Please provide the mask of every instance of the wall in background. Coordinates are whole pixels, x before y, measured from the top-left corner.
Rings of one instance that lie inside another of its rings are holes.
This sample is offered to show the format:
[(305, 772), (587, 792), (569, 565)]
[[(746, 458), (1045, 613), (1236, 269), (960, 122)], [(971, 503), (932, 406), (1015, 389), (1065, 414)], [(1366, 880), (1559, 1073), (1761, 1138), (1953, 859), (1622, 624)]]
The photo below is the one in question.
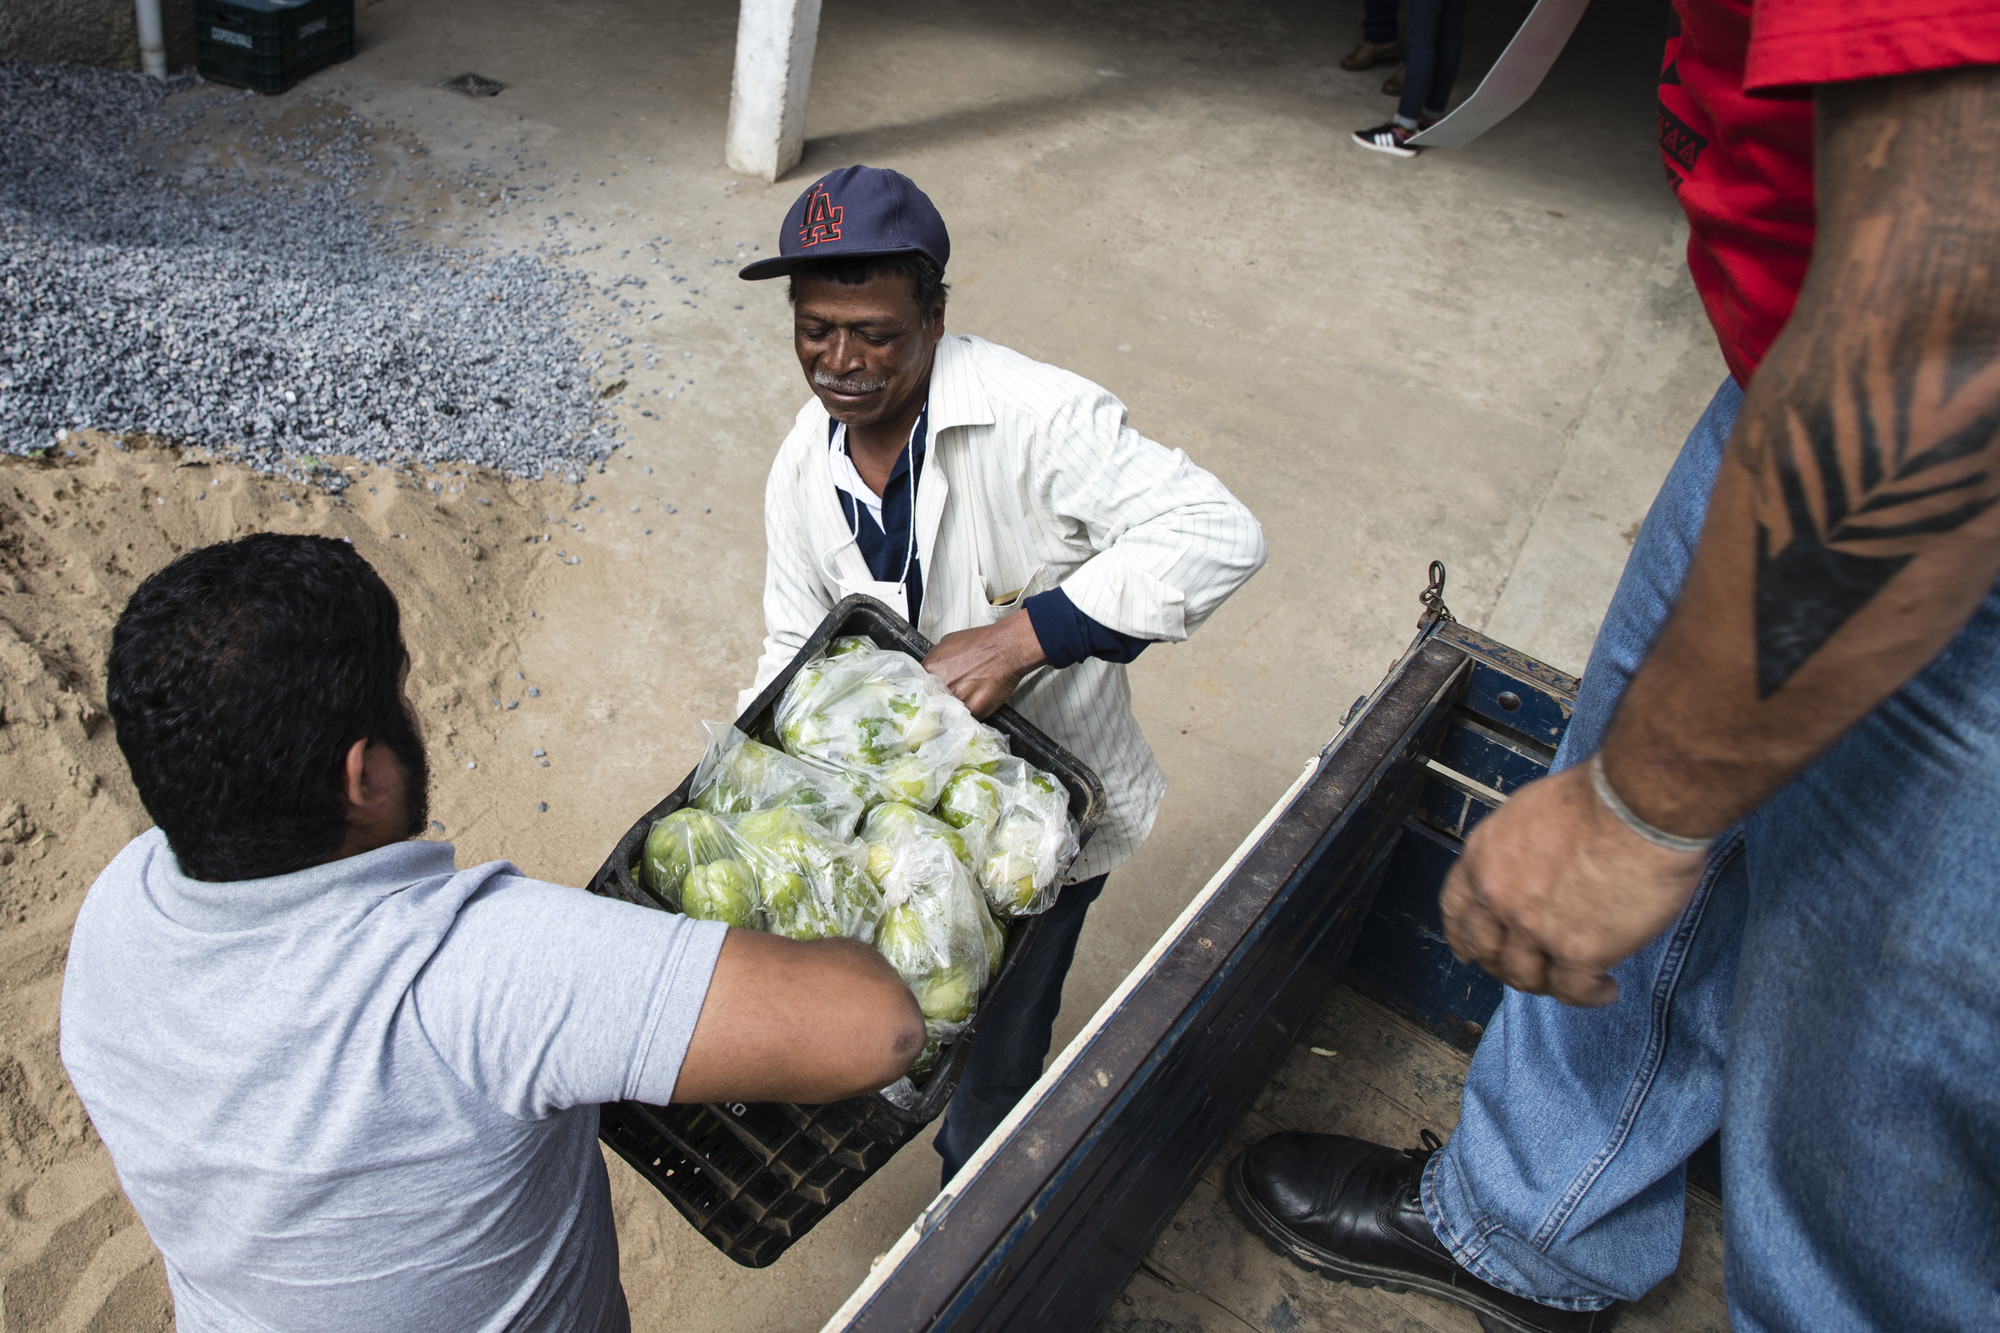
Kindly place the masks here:
[[(140, 68), (134, 0), (8, 0), (0, 6), (0, 58), (69, 62), (136, 71)], [(175, 71), (193, 66), (192, 0), (162, 0), (168, 67)]]

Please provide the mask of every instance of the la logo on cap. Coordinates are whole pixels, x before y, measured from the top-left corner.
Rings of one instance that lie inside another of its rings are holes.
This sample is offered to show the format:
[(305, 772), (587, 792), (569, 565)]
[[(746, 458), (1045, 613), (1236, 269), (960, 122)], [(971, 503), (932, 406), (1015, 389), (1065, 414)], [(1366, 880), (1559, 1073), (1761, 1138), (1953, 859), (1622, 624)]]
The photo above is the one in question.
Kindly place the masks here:
[(907, 178), (892, 170), (854, 165), (825, 173), (798, 195), (788, 206), (777, 231), (778, 254), (762, 257), (742, 267), (738, 276), (748, 281), (780, 277), (837, 257), (886, 257), (909, 254), (924, 255), (942, 272), (950, 256), (950, 241), (942, 218), (930, 200)]
[(825, 242), (838, 241), (841, 236), (841, 225), (844, 209), (833, 203), (822, 184), (815, 186), (807, 204), (799, 230), (799, 244), (802, 249)]

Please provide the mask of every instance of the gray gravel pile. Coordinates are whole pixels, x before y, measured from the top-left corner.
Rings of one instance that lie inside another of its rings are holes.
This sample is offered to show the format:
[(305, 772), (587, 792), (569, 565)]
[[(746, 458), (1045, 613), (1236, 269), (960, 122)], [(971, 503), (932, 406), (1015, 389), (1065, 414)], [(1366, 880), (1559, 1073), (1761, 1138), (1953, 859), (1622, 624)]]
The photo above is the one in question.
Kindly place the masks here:
[[(360, 184), (377, 175), (367, 123), (342, 112), (281, 133), (260, 130), (247, 94), (183, 96), (191, 79), (167, 84), (91, 68), (0, 61), (0, 448), (17, 453), (51, 446), (60, 428), (148, 433), (229, 453), (265, 470), (342, 484), (314, 455), (339, 452), (381, 462), (468, 462), (520, 475), (579, 474), (614, 444), (569, 318), (590, 296), (588, 279), (530, 254), (450, 250), (411, 240), (406, 227), (360, 199)], [(243, 154), (167, 176), (142, 167), (141, 143), (178, 144), (215, 115), (240, 125)]]

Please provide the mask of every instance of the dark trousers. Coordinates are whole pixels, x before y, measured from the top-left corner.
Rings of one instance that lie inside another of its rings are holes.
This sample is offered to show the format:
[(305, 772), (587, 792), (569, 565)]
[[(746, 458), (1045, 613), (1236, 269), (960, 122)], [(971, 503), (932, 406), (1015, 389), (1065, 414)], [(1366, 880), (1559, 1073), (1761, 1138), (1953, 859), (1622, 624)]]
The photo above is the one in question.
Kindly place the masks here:
[(1397, 34), (1400, 0), (1364, 0), (1362, 28), (1362, 41), (1373, 44), (1385, 44), (1395, 41)]
[(1409, 0), (1406, 30), (1406, 66), (1404, 88), (1398, 107), (1398, 115), (1414, 122), (1424, 111), (1443, 112), (1449, 107), (1451, 93), (1461, 62), (1467, 0)]
[(982, 1011), (972, 1049), (933, 1143), (943, 1162), (943, 1183), (949, 1181), (1042, 1074), (1062, 996), (1063, 986), (1089, 906), (1104, 889), (1105, 875), (1063, 887), (1055, 905), (1047, 911), (1031, 952), (1021, 957), (1004, 1006)]

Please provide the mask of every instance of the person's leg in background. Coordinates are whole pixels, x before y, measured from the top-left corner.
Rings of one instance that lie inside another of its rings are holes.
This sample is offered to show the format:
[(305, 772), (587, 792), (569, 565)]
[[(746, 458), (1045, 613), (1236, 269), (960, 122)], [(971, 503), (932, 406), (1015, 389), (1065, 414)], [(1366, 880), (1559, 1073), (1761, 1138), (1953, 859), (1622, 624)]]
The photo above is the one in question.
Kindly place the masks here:
[(1844, 1329), (1994, 1329), (2000, 1324), (2000, 952), (2000, 669), (2000, 586), (1943, 653), (1744, 822), (1750, 906), (1731, 1026), (1723, 1134), (1725, 1258), (1732, 1325), (1740, 1333)]
[(1104, 887), (1105, 875), (1064, 887), (1053, 906), (1045, 913), (1032, 951), (1019, 958), (1005, 1008), (981, 1010), (972, 1049), (933, 1143), (943, 1162), (942, 1183), (948, 1183), (1043, 1072), (1065, 980), (1087, 912)]
[(1359, 71), (1402, 59), (1403, 49), (1397, 38), (1398, 14), (1401, 0), (1364, 0), (1361, 41), (1340, 63), (1342, 68), (1351, 71)]
[[(1364, 0), (1363, 12), (1362, 41), (1367, 44), (1382, 47), (1394, 47), (1397, 42), (1397, 31), (1400, 0)], [(1354, 66), (1350, 68), (1366, 68), (1366, 66)]]
[[(1408, 159), (1416, 157), (1416, 149), (1403, 142), (1422, 128), (1423, 105), (1438, 71), (1438, 39), (1444, 30), (1447, 9), (1456, 8), (1460, 33), (1464, 32), (1464, 0), (1411, 0), (1404, 18), (1404, 65), (1402, 69), (1402, 95), (1396, 104), (1396, 116), (1384, 124), (1363, 130), (1354, 130), (1354, 142), (1364, 148)], [(1450, 90), (1450, 79), (1459, 77), (1455, 45), (1451, 71), (1446, 78), (1446, 90)]]
[(1438, 61), (1438, 44), (1446, 9), (1451, 3), (1463, 4), (1463, 0), (1409, 0), (1406, 33), (1406, 50), (1404, 72), (1404, 90), (1399, 100), (1395, 123), (1413, 131), (1418, 127), (1425, 95), (1429, 92)]
[(1436, 64), (1438, 37), (1447, 3), (1463, 4), (1463, 0), (1408, 0), (1405, 18), (1405, 58), (1403, 89), (1395, 117), (1382, 126), (1356, 131), (1352, 137), (1360, 146), (1402, 157), (1413, 157), (1418, 150), (1403, 143), (1417, 132), (1424, 98), (1430, 88)]
[(1468, 0), (1444, 0), (1439, 17), (1432, 68), (1427, 86), (1406, 78), (1405, 89), (1399, 108), (1399, 115), (1407, 112), (1412, 89), (1420, 94), (1421, 105), (1417, 113), (1417, 122), (1424, 127), (1442, 118), (1449, 110), (1451, 95), (1461, 65)]

